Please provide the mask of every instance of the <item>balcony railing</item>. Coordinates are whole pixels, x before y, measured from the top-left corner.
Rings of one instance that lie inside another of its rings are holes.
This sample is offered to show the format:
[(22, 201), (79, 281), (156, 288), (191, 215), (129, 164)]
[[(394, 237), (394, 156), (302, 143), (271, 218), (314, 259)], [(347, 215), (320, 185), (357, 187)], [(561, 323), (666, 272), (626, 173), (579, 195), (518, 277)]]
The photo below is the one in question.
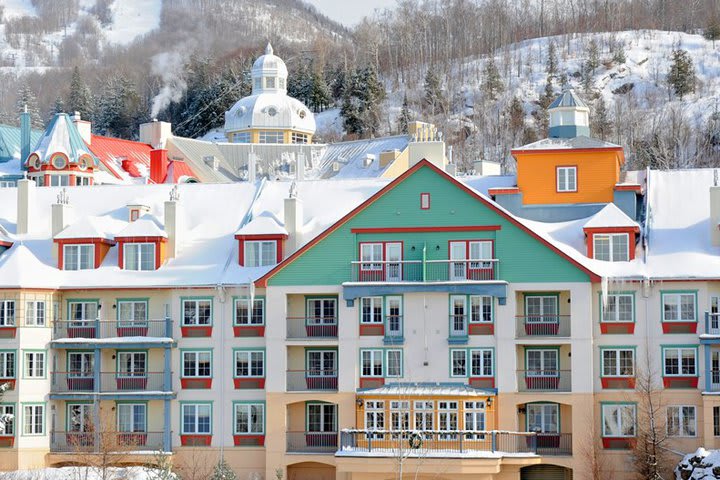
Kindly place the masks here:
[(537, 392), (541, 391), (548, 392), (569, 392), (571, 389), (571, 370), (549, 370), (517, 370), (518, 391), (523, 392)]
[(571, 333), (570, 324), (570, 315), (529, 315), (525, 316), (516, 316), (516, 330), (518, 338), (547, 336), (556, 337), (570, 337)]
[(720, 392), (720, 369), (711, 369), (709, 379), (709, 385), (705, 386), (707, 390), (713, 392)]
[(338, 379), (337, 370), (289, 370), (287, 373), (287, 391), (336, 391), (338, 388)]
[(337, 454), (345, 456), (364, 456), (371, 452), (375, 456), (396, 457), (400, 454), (407, 456), (430, 457), (455, 456), (472, 457), (475, 452), (480, 457), (492, 453), (524, 454), (533, 455), (572, 455), (572, 433), (545, 433), (523, 432), (491, 431), (386, 431), (345, 430), (341, 432), (340, 446)]
[(54, 322), (53, 331), (53, 340), (70, 339), (103, 339), (137, 337), (144, 337), (165, 338), (172, 337), (172, 322), (169, 318), (159, 320), (150, 320), (142, 322), (126, 322), (113, 320), (109, 321), (103, 320), (60, 320)]
[[(100, 385), (97, 391), (102, 392), (160, 391), (165, 391), (164, 380), (164, 372), (133, 373), (103, 372), (100, 376)], [(92, 372), (53, 372), (51, 376), (51, 391), (58, 393), (72, 393), (95, 392), (95, 381)]]
[(325, 453), (334, 454), (338, 449), (338, 432), (311, 432), (304, 431), (300, 432), (286, 432), (287, 444), (287, 452), (292, 453)]
[(287, 339), (302, 339), (337, 338), (338, 330), (338, 323), (336, 317), (287, 317)]
[(715, 313), (705, 312), (706, 333), (710, 335), (720, 335), (720, 313)]
[(74, 454), (83, 453), (129, 453), (163, 451), (163, 432), (75, 432), (53, 431), (50, 435), (50, 451), (54, 453), (70, 453)]
[(498, 279), (498, 259), (485, 259), (481, 260), (424, 260), (380, 261), (373, 262), (357, 261), (351, 262), (353, 282), (455, 282), (478, 281), (490, 281)]

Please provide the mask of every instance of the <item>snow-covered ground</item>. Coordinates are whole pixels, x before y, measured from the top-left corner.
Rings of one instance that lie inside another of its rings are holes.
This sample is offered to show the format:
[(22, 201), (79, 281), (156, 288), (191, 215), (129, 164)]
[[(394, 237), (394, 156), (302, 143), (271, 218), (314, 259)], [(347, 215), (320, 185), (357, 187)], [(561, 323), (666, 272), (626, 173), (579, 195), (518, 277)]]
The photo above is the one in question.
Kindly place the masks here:
[[(0, 479), (5, 480), (102, 480), (101, 473), (98, 469), (86, 467), (62, 467), (60, 468), (45, 468), (30, 470), (20, 470), (0, 473)], [(121, 468), (109, 468), (107, 478), (114, 480), (147, 480), (159, 478), (158, 471), (144, 467), (125, 467)]]
[(125, 45), (130, 43), (138, 37), (146, 34), (154, 30), (159, 27), (161, 10), (162, 10), (162, 0), (124, 0), (120, 1), (116, 0), (112, 5), (113, 19), (112, 25), (105, 32), (105, 37), (108, 42), (112, 44), (116, 44)]
[(695, 453), (686, 455), (678, 465), (675, 470), (675, 476), (676, 480), (692, 480), (720, 478), (720, 450), (706, 450), (701, 447)]
[(25, 16), (32, 16), (36, 15), (35, 9), (30, 0), (3, 0), (2, 5), (4, 8), (4, 15), (7, 19)]

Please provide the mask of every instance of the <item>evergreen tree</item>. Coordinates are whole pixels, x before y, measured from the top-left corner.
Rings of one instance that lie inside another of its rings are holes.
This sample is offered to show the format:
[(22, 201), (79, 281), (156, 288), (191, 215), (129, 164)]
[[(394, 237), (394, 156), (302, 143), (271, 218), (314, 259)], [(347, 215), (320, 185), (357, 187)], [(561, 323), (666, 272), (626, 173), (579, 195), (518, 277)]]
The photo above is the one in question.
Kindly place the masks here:
[(557, 75), (557, 64), (558, 60), (557, 58), (555, 42), (551, 41), (549, 45), (548, 52), (548, 56), (546, 64), (546, 72), (549, 76), (553, 76), (553, 77)]
[(589, 94), (591, 92), (593, 85), (593, 71), (590, 65), (590, 62), (586, 61), (581, 66), (581, 83), (585, 92)]
[(591, 126), (593, 130), (593, 135), (603, 140), (605, 140), (611, 136), (613, 131), (613, 123), (609, 116), (609, 113), (602, 95), (600, 95), (597, 100), (595, 105), (595, 109)]
[(423, 103), (427, 111), (432, 115), (439, 113), (444, 113), (444, 97), (442, 91), (441, 83), (439, 78), (433, 69), (429, 68), (426, 73), (424, 84), (424, 99)]
[(672, 51), (672, 63), (669, 71), (667, 75), (667, 80), (673, 91), (682, 100), (684, 96), (695, 91), (696, 78), (694, 66), (691, 58), (687, 50), (677, 49)]
[(49, 122), (53, 118), (55, 114), (65, 112), (64, 103), (61, 97), (57, 96), (55, 101), (52, 107), (48, 112), (46, 116), (46, 121)]
[(552, 83), (552, 79), (548, 75), (542, 96), (540, 98), (540, 105), (543, 110), (547, 110), (547, 109), (553, 101), (555, 99), (555, 95)]
[(398, 129), (400, 133), (404, 134), (408, 134), (408, 127), (409, 123), (413, 121), (410, 111), (408, 103), (407, 94), (405, 93), (401, 110), (400, 114), (397, 121), (398, 123)]
[(713, 41), (713, 48), (714, 48), (716, 40), (720, 39), (720, 21), (716, 16), (712, 16), (703, 32), (704, 37), (708, 40)]
[(588, 46), (588, 57), (587, 64), (592, 74), (594, 74), (595, 70), (599, 67), (600, 63), (599, 55), (599, 51), (597, 43), (595, 39), (591, 39)]
[(34, 93), (26, 83), (22, 83), (18, 91), (18, 97), (16, 103), (16, 118), (20, 119), (18, 115), (26, 110), (30, 114), (31, 126), (34, 128), (43, 128), (44, 126), (38, 105), (37, 99)]
[(96, 130), (99, 134), (131, 139), (137, 135), (137, 126), (145, 114), (140, 98), (133, 83), (125, 77), (112, 77), (107, 80), (103, 90), (103, 94), (98, 103), (96, 121)]
[(626, 61), (624, 46), (622, 43), (619, 43), (613, 52), (613, 62), (617, 64), (624, 64)]
[(373, 64), (363, 68), (359, 66), (346, 84), (341, 111), (347, 133), (357, 135), (361, 137), (373, 136), (378, 132), (380, 124), (380, 110), (386, 94), (383, 85), (378, 79)]
[(523, 128), (524, 124), (524, 111), (522, 103), (519, 97), (515, 96), (512, 101), (508, 108), (508, 113), (509, 125), (510, 129), (513, 133), (515, 135)]
[(215, 466), (212, 474), (210, 480), (238, 480), (236, 475), (223, 458), (221, 458)]
[(496, 100), (499, 94), (504, 88), (500, 74), (494, 62), (493, 57), (490, 57), (485, 65), (482, 83), (482, 89), (489, 99), (492, 101)]
[(94, 103), (90, 89), (84, 81), (81, 75), (79, 68), (75, 65), (72, 76), (69, 95), (67, 101), (68, 113), (80, 112), (81, 118), (88, 120), (93, 119), (93, 105)]
[(330, 90), (321, 71), (313, 71), (311, 78), (311, 85), (310, 106), (314, 112), (320, 112), (328, 108), (332, 101)]

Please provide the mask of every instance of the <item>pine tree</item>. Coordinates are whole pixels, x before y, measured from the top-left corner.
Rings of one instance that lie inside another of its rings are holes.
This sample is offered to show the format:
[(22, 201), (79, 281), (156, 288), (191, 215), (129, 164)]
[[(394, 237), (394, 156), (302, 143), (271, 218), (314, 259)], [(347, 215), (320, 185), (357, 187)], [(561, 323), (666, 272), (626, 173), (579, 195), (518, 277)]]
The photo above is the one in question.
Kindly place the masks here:
[(97, 107), (97, 113), (95, 125), (96, 131), (101, 134), (131, 139), (137, 134), (137, 126), (144, 114), (140, 98), (133, 83), (125, 77), (112, 77), (107, 80)]
[(381, 107), (386, 95), (384, 87), (377, 77), (377, 74), (372, 64), (364, 68), (358, 67), (346, 85), (341, 112), (344, 119), (344, 125), (347, 133), (357, 135), (361, 137), (373, 136), (379, 132)]
[(626, 61), (624, 46), (622, 43), (619, 43), (615, 49), (613, 53), (613, 62), (617, 64), (624, 64)]
[(94, 103), (90, 89), (84, 81), (77, 65), (73, 70), (70, 87), (69, 95), (66, 103), (69, 113), (79, 112), (82, 118), (88, 120), (93, 118), (93, 105)]
[(540, 98), (540, 105), (543, 110), (547, 110), (547, 109), (553, 101), (555, 97), (555, 95), (552, 83), (552, 79), (548, 75), (542, 96)]
[(598, 45), (595, 39), (591, 39), (589, 43), (588, 50), (588, 59), (587, 64), (592, 74), (594, 74), (595, 70), (599, 67), (600, 63)]
[(34, 93), (27, 84), (22, 83), (18, 91), (18, 97), (16, 103), (16, 113), (19, 119), (19, 114), (23, 112), (27, 109), (27, 112), (30, 113), (31, 126), (34, 128), (43, 128), (43, 122), (38, 105), (37, 99)]
[(223, 458), (221, 458), (215, 466), (212, 474), (210, 480), (238, 480), (236, 475)]
[(589, 61), (585, 61), (581, 66), (581, 81), (584, 91), (589, 94), (591, 92), (593, 85), (593, 71)]
[(553, 77), (557, 75), (557, 62), (558, 62), (557, 58), (555, 42), (551, 41), (549, 45), (548, 52), (548, 56), (546, 64), (546, 72), (549, 76), (553, 76)]
[(524, 111), (522, 103), (519, 97), (515, 96), (509, 106), (508, 111), (509, 127), (515, 136), (523, 127), (525, 122), (524, 119)]
[(52, 107), (48, 112), (46, 116), (47, 123), (51, 120), (55, 114), (65, 112), (64, 102), (60, 96), (58, 96), (55, 101)]
[(441, 83), (439, 78), (433, 69), (429, 68), (426, 73), (424, 84), (424, 105), (431, 116), (440, 113), (444, 113), (444, 105), (445, 101), (442, 91)]
[(311, 77), (311, 88), (310, 105), (314, 112), (320, 112), (326, 109), (330, 105), (332, 100), (330, 90), (321, 71), (314, 71)]
[(593, 134), (603, 140), (605, 140), (611, 136), (613, 131), (613, 123), (609, 116), (609, 113), (602, 95), (600, 95), (596, 101), (592, 124)]
[(404, 134), (408, 134), (408, 127), (409, 123), (413, 121), (410, 111), (408, 103), (407, 94), (405, 93), (401, 110), (397, 123), (398, 123), (398, 129), (400, 133)]
[(672, 51), (672, 63), (669, 71), (667, 75), (667, 80), (674, 93), (682, 100), (684, 96), (695, 91), (696, 78), (695, 71), (692, 59), (686, 50), (677, 49)]
[(482, 83), (482, 89), (489, 99), (492, 101), (496, 100), (499, 94), (504, 88), (500, 74), (494, 62), (493, 57), (490, 57), (485, 65)]

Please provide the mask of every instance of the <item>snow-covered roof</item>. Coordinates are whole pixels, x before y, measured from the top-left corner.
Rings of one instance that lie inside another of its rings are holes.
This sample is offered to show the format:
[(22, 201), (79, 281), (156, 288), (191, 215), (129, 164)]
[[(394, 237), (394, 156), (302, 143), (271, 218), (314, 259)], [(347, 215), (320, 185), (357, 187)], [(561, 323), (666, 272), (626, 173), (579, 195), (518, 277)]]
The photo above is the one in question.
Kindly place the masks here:
[(69, 115), (65, 113), (57, 113), (50, 122), (35, 148), (31, 153), (31, 156), (36, 155), (41, 164), (48, 164), (54, 155), (60, 153), (66, 155), (69, 163), (78, 163), (82, 156), (90, 158), (96, 168), (98, 165), (98, 160), (85, 143), (77, 129), (73, 123)]
[(240, 228), (235, 234), (239, 236), (250, 235), (288, 235), (287, 230), (274, 218), (270, 216), (259, 216), (254, 218), (248, 223)]
[(591, 217), (589, 221), (582, 226), (589, 229), (592, 228), (615, 227), (620, 228), (626, 227), (631, 228), (639, 228), (639, 224), (632, 219), (615, 205), (614, 203), (609, 203), (597, 213)]
[(127, 226), (115, 234), (115, 238), (146, 237), (158, 237), (167, 238), (167, 234), (157, 218), (150, 214), (146, 214), (134, 221), (128, 223)]
[(382, 396), (386, 395), (391, 396), (403, 395), (408, 396), (485, 396), (494, 394), (494, 390), (481, 389), (473, 387), (469, 385), (458, 383), (390, 383), (376, 388), (359, 390), (358, 393), (370, 396)]
[(225, 113), (225, 121), (224, 128), (226, 132), (232, 132), (250, 129), (272, 129), (293, 130), (313, 134), (316, 129), (314, 114), (300, 101), (287, 95), (282, 91), (277, 92), (263, 92), (242, 98)]
[(71, 223), (53, 238), (57, 240), (78, 239), (102, 239), (111, 240), (114, 236), (114, 232), (126, 223), (113, 217), (87, 216), (79, 219), (75, 222)]
[(569, 89), (565, 91), (552, 102), (548, 108), (549, 109), (574, 107), (588, 109), (587, 105), (580, 99), (573, 89)]
[[(407, 148), (410, 141), (410, 136), (406, 135), (393, 136), (373, 139), (367, 139), (329, 144), (320, 161), (321, 177), (326, 178), (360, 178), (380, 176), (392, 163), (381, 168), (379, 164), (381, 152), (397, 150), (403, 151)], [(373, 158), (373, 164), (366, 166), (365, 162), (369, 155)], [(336, 161), (340, 169), (336, 172), (332, 167)]]
[(274, 50), (270, 43), (268, 43), (265, 50), (265, 53), (256, 59), (252, 67), (251, 74), (253, 78), (265, 76), (274, 76), (283, 78), (287, 78), (288, 72), (285, 62), (279, 57), (274, 54)]
[(571, 138), (547, 138), (513, 149), (513, 152), (529, 150), (557, 150), (580, 149), (609, 148), (623, 149), (618, 145), (598, 139), (585, 136), (578, 136)]

